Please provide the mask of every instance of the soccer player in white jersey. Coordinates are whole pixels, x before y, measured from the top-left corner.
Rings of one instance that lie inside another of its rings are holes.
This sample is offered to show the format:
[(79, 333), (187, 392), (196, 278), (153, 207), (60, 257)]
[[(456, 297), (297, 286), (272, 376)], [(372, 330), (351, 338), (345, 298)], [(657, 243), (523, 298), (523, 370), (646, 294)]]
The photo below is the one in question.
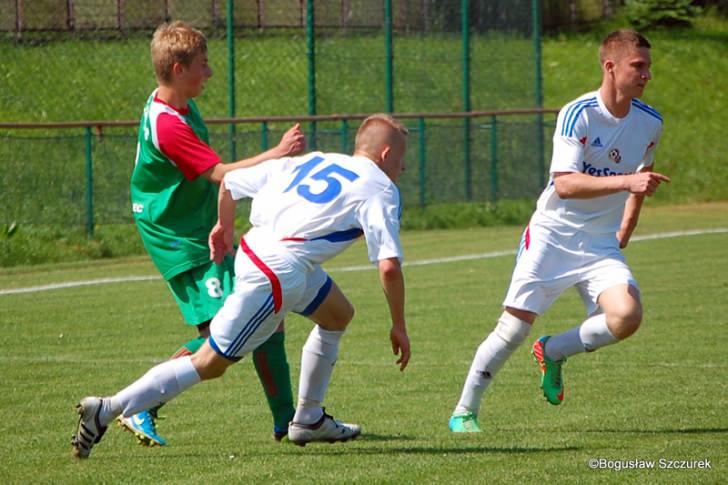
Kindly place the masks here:
[(354, 312), (349, 302), (319, 265), (342, 251), (361, 235), (365, 236), (370, 260), (377, 263), (392, 322), (390, 341), (400, 369), (404, 370), (410, 359), (410, 347), (404, 315), (405, 287), (401, 266), (402, 252), (399, 236), (400, 198), (395, 182), (403, 171), (407, 129), (388, 115), (378, 114), (365, 119), (357, 132), (354, 156), (317, 152), (301, 157), (269, 161), (253, 167), (234, 170), (226, 175), (220, 188), (217, 223), (210, 234), (209, 242), (212, 260), (219, 261), (233, 251), (233, 228), (236, 200), (246, 197), (253, 197), (250, 218), (253, 228), (241, 239), (235, 262), (235, 288), (211, 323), (209, 338), (196, 353), (158, 364), (130, 386), (109, 397), (86, 397), (76, 406), (80, 417), (73, 443), (74, 456), (88, 458), (93, 445), (99, 441), (110, 423), (119, 415), (128, 416), (170, 400), (200, 381), (219, 377), (229, 367), (269, 338), (289, 310), (305, 314), (316, 324), (303, 348), (298, 405), (288, 431), (289, 440), (300, 445), (315, 441), (345, 441), (356, 438), (362, 430), (358, 425), (340, 422), (325, 413), (322, 404), (337, 359), (339, 343)]
[(670, 180), (666, 176), (652, 171), (653, 155), (662, 131), (662, 118), (653, 108), (638, 100), (651, 77), (650, 44), (643, 36), (631, 30), (618, 30), (605, 37), (599, 52), (603, 78), (600, 88), (569, 103), (560, 111), (554, 135), (550, 181), (538, 200), (537, 207), (523, 236), (511, 282), (504, 303), (504, 310), (495, 328), (479, 346), (466, 379), (462, 394), (448, 424), (453, 432), (481, 432), (477, 419), (483, 394), (496, 374), (516, 348), (525, 341), (537, 316), (541, 314), (569, 287), (577, 287), (587, 309), (587, 320), (560, 335), (540, 337), (534, 344), (532, 352), (542, 373), (541, 387), (548, 402), (557, 406), (565, 399), (561, 367), (568, 356), (592, 351), (627, 338), (639, 328), (642, 316), (639, 288), (622, 254), (636, 225), (644, 197), (653, 195), (660, 184)]

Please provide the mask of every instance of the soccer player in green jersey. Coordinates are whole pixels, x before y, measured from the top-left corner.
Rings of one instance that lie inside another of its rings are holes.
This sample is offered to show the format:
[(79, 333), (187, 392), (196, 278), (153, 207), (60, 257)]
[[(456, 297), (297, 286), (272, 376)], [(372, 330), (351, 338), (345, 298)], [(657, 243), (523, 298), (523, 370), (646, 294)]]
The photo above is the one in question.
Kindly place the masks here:
[[(208, 236), (217, 219), (217, 202), (218, 186), (226, 173), (235, 169), (251, 166), (266, 160), (298, 154), (306, 144), (298, 123), (286, 132), (277, 146), (252, 158), (225, 164), (209, 145), (208, 130), (193, 99), (201, 93), (206, 82), (213, 74), (208, 62), (205, 34), (180, 21), (159, 26), (151, 42), (151, 55), (158, 86), (147, 100), (140, 123), (135, 167), (131, 179), (131, 198), (133, 215), (146, 250), (167, 283), (187, 324), (196, 326), (199, 336), (184, 344), (171, 358), (194, 354), (209, 335), (209, 323), (233, 289), (234, 265), (232, 256), (228, 256), (220, 265), (209, 260)], [(275, 439), (280, 440), (286, 435), (288, 424), (294, 413), (289, 368), (285, 352), (283, 327), (282, 323), (277, 332), (254, 352), (253, 359), (273, 415)], [(165, 445), (166, 441), (156, 433), (156, 410), (152, 409), (118, 421), (121, 426), (134, 433), (140, 442), (148, 446)]]

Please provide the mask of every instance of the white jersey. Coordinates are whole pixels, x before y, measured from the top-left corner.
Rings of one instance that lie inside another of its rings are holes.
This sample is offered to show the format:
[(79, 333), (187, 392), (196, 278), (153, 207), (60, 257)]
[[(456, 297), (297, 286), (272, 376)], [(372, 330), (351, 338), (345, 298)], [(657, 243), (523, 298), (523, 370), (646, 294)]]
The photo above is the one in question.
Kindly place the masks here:
[(659, 141), (662, 129), (662, 117), (655, 109), (634, 98), (628, 115), (622, 118), (615, 118), (606, 107), (597, 90), (586, 94), (566, 105), (559, 113), (553, 140), (553, 154), (550, 170), (552, 176), (548, 185), (539, 197), (532, 223), (563, 230), (581, 230), (591, 233), (616, 233), (620, 226), (625, 203), (629, 195), (627, 191), (588, 199), (561, 199), (556, 192), (552, 173), (563, 172), (579, 172), (598, 177), (630, 174), (652, 165), (654, 151)]
[(236, 200), (245, 197), (253, 197), (250, 218), (253, 228), (245, 237), (246, 242), (257, 252), (270, 253), (274, 251), (293, 262), (303, 263), (308, 269), (337, 255), (363, 234), (366, 240), (369, 258), (373, 262), (389, 258), (403, 258), (399, 234), (401, 209), (399, 192), (396, 186), (374, 162), (365, 157), (328, 153), (314, 152), (301, 157), (273, 160), (248, 168), (235, 170), (225, 175), (224, 184)]

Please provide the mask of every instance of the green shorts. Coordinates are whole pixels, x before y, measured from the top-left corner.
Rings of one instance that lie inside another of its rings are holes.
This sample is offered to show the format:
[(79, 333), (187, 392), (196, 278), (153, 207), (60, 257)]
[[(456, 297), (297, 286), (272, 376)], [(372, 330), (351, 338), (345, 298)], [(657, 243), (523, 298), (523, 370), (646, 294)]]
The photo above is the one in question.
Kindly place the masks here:
[(223, 305), (225, 298), (234, 290), (234, 257), (227, 254), (222, 264), (218, 265), (211, 261), (208, 263), (179, 274), (167, 281), (169, 287), (180, 309), (185, 321), (189, 325), (198, 325), (212, 319)]

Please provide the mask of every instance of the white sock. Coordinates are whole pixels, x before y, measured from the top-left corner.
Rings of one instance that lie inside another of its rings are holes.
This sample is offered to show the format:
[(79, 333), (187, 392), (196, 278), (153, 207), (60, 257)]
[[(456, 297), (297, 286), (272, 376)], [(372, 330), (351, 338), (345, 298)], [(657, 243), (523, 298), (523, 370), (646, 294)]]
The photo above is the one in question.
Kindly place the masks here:
[(329, 384), (338, 355), (339, 342), (345, 331), (328, 331), (316, 325), (312, 330), (302, 350), (298, 405), (293, 419), (295, 423), (310, 424), (315, 423), (322, 417), (323, 413), (321, 406)]
[(466, 379), (460, 399), (455, 409), (456, 412), (470, 412), (478, 414), (483, 393), (490, 384), (494, 376), (502, 367), (510, 356), (527, 337), (532, 326), (526, 322), (504, 311), (501, 316), (496, 327), (479, 346)]
[(561, 334), (551, 337), (548, 341), (545, 348), (545, 352), (548, 357), (553, 360), (558, 360), (578, 353), (595, 351), (600, 348), (617, 342), (618, 340), (611, 332), (608, 327), (606, 321), (606, 315), (602, 313), (591, 317), (586, 320), (580, 325), (569, 330)]
[(166, 361), (152, 368), (138, 380), (108, 399), (108, 408), (101, 411), (100, 418), (103, 424), (107, 424), (120, 414), (129, 417), (141, 411), (147, 410), (169, 401), (190, 387), (200, 382), (200, 377), (191, 361), (190, 355), (183, 357)]

